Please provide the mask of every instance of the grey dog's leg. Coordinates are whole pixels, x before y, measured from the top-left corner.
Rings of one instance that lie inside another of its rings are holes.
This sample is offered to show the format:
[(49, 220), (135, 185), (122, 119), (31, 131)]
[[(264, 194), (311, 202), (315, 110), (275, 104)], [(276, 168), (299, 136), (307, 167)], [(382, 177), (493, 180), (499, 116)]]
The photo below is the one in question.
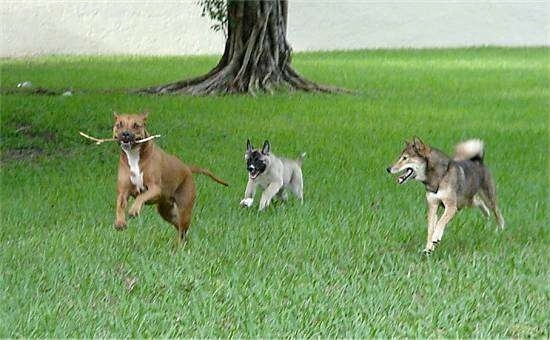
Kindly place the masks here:
[(255, 196), (256, 185), (253, 181), (249, 180), (246, 187), (244, 198), (240, 201), (240, 206), (244, 207), (248, 207), (252, 206), (253, 200), (254, 194)]
[(303, 201), (303, 178), (302, 174), (301, 169), (298, 169), (298, 170), (294, 172), (293, 176), (289, 184), (289, 188), (293, 194), (297, 197), (298, 200)]
[(262, 211), (269, 205), (272, 199), (282, 187), (283, 185), (282, 181), (278, 182), (272, 182), (263, 192), (261, 197), (259, 210)]
[(288, 198), (287, 194), (283, 186), (283, 188), (280, 189), (276, 195), (279, 200), (283, 202), (286, 202)]

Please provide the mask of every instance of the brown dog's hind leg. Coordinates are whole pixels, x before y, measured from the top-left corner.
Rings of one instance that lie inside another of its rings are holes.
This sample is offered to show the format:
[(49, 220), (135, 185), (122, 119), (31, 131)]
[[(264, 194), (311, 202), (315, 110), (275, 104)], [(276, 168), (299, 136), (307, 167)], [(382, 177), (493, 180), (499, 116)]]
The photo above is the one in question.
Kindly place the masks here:
[(162, 218), (166, 221), (170, 223), (177, 229), (178, 229), (179, 216), (179, 212), (175, 203), (174, 202), (164, 201), (165, 202), (160, 202), (157, 207), (157, 209)]
[(175, 200), (176, 206), (178, 210), (178, 221), (177, 225), (178, 233), (178, 239), (181, 244), (184, 244), (186, 240), (186, 234), (191, 222), (192, 211), (195, 199), (195, 185), (191, 176), (187, 176), (175, 193)]

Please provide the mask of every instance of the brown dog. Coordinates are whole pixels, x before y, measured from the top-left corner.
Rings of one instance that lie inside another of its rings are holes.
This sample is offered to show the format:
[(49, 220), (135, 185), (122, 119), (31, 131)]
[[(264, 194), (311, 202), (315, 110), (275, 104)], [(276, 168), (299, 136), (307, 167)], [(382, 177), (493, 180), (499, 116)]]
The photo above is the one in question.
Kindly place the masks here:
[(199, 173), (207, 175), (215, 181), (226, 186), (229, 185), (215, 176), (208, 170), (193, 166), (187, 166), (174, 156), (167, 154), (151, 140), (139, 144), (140, 140), (149, 137), (146, 127), (147, 113), (135, 115), (115, 113), (115, 124), (113, 130), (113, 136), (118, 142), (121, 147), (118, 176), (117, 189), (118, 190), (115, 227), (120, 230), (127, 228), (125, 212), (129, 196), (135, 197), (135, 201), (129, 210), (129, 216), (133, 217), (140, 214), (143, 204), (156, 204), (159, 214), (168, 222), (175, 226), (178, 231), (178, 239), (184, 243), (191, 219), (191, 214), (195, 198), (195, 185), (191, 173)]

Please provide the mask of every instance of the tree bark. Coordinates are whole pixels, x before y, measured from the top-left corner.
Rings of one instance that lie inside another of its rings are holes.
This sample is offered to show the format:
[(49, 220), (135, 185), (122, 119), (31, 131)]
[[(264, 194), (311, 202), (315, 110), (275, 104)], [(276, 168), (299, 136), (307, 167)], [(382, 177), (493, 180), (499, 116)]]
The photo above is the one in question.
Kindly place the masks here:
[(292, 50), (286, 39), (288, 0), (253, 0), (243, 1), (229, 0), (227, 5), (228, 25), (228, 34), (223, 54), (217, 65), (205, 75), (164, 85), (146, 88), (138, 91), (142, 93), (159, 94), (175, 93), (179, 94), (202, 95), (234, 93), (249, 93), (253, 94), (259, 91), (271, 92), (276, 89), (283, 88), (316, 92), (339, 92), (343, 89), (317, 84), (302, 77), (291, 66), (291, 54)]

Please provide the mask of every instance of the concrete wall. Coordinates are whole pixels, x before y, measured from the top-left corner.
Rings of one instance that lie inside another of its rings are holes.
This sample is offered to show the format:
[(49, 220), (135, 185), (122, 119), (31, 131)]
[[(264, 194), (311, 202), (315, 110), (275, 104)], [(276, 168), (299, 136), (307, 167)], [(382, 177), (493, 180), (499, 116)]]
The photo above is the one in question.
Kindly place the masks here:
[[(550, 44), (550, 1), (405, 1), (322, 1), (290, 0), (288, 38), (295, 51), (312, 50), (414, 47), (450, 47), (487, 45), (510, 46), (537, 46)], [(224, 38), (222, 34), (211, 32), (209, 19), (200, 17), (200, 9), (195, 1), (115, 1), (110, 3), (103, 1), (26, 1), (0, 0), (0, 16), (1, 34), (0, 57), (52, 54), (141, 54), (156, 55), (211, 54), (222, 53)]]

